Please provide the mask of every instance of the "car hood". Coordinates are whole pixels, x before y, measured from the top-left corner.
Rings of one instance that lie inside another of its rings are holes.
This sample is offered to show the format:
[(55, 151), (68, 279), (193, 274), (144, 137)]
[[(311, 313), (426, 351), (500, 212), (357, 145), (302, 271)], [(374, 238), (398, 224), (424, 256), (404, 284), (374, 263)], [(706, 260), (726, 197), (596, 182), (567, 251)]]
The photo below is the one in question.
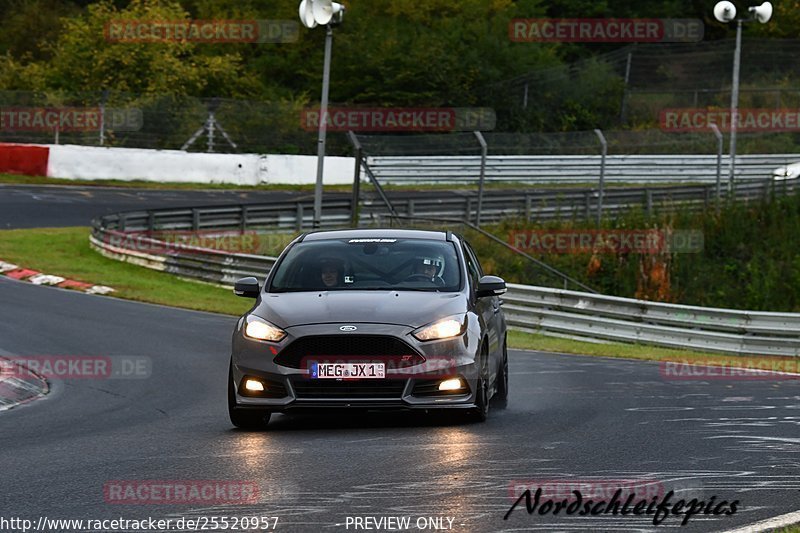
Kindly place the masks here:
[(347, 290), (341, 291), (269, 293), (262, 294), (262, 300), (253, 313), (282, 328), (304, 325), (328, 323), (375, 323), (401, 325), (416, 328), (450, 315), (466, 312), (465, 296), (461, 292), (447, 293), (408, 291), (361, 291)]

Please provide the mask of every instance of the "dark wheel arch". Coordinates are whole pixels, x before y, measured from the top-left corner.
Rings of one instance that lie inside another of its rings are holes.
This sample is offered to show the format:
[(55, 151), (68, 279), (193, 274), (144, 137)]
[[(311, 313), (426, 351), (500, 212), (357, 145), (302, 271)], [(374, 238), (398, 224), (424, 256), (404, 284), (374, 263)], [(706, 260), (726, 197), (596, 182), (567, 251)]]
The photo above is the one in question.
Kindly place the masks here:
[(476, 393), (475, 406), (468, 411), (468, 415), (470, 419), (476, 422), (482, 422), (488, 419), (489, 411), (489, 406), (491, 394), (491, 388), (489, 380), (489, 347), (488, 338), (484, 337), (481, 346), (481, 351), (479, 355), (479, 362), (480, 368), (479, 377), (476, 382)]
[(505, 333), (503, 341), (502, 356), (496, 382), (496, 390), (492, 399), (497, 407), (501, 408), (505, 408), (507, 404), (509, 389), (508, 380), (509, 382), (508, 362), (507, 333)]

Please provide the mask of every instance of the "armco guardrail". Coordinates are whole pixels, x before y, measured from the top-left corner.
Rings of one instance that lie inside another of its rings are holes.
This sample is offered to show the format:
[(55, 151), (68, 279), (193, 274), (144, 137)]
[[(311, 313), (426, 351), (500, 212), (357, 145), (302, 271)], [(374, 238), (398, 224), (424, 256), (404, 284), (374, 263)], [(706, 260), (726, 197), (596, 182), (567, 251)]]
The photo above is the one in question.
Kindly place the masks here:
[[(262, 204), (250, 204), (134, 211), (109, 215), (102, 219), (106, 228), (126, 232), (164, 230), (246, 229), (258, 228), (281, 229), (300, 231), (313, 228), (313, 200)], [(537, 221), (571, 218), (591, 218), (596, 214), (598, 194), (594, 189), (552, 189), (548, 190), (496, 191), (487, 192), (483, 198), (481, 223), (490, 223), (514, 216)], [(712, 208), (716, 198), (715, 185), (684, 185), (637, 188), (611, 188), (604, 192), (603, 213), (610, 216), (637, 207), (649, 213), (672, 210), (679, 206), (684, 209), (701, 210)], [(432, 191), (423, 195), (393, 197), (391, 201), (397, 213), (408, 216), (430, 216), (475, 220), (478, 204), (477, 194), (471, 190), (446, 193)], [(732, 195), (738, 200), (755, 200), (769, 196), (793, 193), (798, 189), (800, 180), (777, 181), (767, 179), (736, 182)], [(349, 225), (352, 207), (352, 199), (326, 200), (323, 212), (322, 229)], [(376, 196), (364, 196), (360, 208), (360, 220), (365, 221), (386, 217), (386, 205)]]
[[(525, 285), (509, 284), (509, 290), (504, 299), (504, 308), (510, 327), (520, 330), (626, 342), (634, 342), (723, 353), (792, 356), (800, 356), (800, 314), (757, 312), (696, 307), (645, 301)], [(302, 202), (286, 202), (281, 204), (138, 211), (105, 216), (94, 220), (90, 245), (107, 256), (182, 276), (231, 287), (237, 278), (253, 275), (263, 280), (274, 263), (274, 257), (232, 253), (187, 246), (177, 246), (136, 234), (149, 230), (224, 230), (263, 227), (296, 229), (304, 224), (306, 207)], [(322, 223), (325, 227), (342, 226), (349, 214), (341, 212), (342, 202), (325, 203), (327, 211)]]
[(509, 325), (525, 331), (548, 331), (574, 336), (625, 342), (633, 342), (724, 353), (791, 356), (800, 356), (800, 314), (759, 312), (697, 307), (646, 301), (548, 288), (509, 284), (509, 290), (504, 299), (504, 309)]
[[(118, 244), (132, 241), (121, 232), (99, 228), (95, 228), (90, 238), (90, 245), (106, 257), (173, 274), (182, 277), (199, 280), (228, 287), (232, 287), (236, 280), (248, 276), (264, 277), (269, 271), (277, 258), (272, 257), (246, 254), (233, 254), (216, 250), (186, 246), (177, 246), (161, 241), (140, 236), (136, 238), (137, 246), (133, 249)], [(168, 253), (159, 254), (142, 250), (148, 248), (164, 250), (170, 249)]]
[[(502, 192), (493, 191), (484, 195), (481, 208), (481, 223), (489, 223), (515, 216), (528, 220), (543, 221), (568, 218), (591, 219), (595, 216), (598, 204), (598, 192), (593, 189), (559, 189), (555, 190)], [(713, 208), (716, 200), (716, 185), (684, 185), (637, 188), (613, 188), (604, 190), (603, 205), (603, 216), (612, 216), (633, 208), (640, 208), (649, 213), (674, 210), (678, 205), (682, 209), (699, 211)], [(466, 220), (475, 220), (478, 204), (478, 196), (472, 192), (464, 192), (459, 195), (442, 196), (435, 193), (422, 197), (392, 199), (393, 206), (397, 213), (409, 216), (435, 216), (441, 218), (460, 218)], [(768, 197), (772, 194), (780, 195), (796, 192), (799, 180), (776, 181), (772, 179), (762, 179), (735, 182), (732, 195), (738, 200), (755, 200)], [(385, 205), (378, 199), (366, 199), (362, 205), (362, 218), (385, 212)], [(722, 197), (728, 194), (723, 186)]]
[[(596, 181), (600, 173), (601, 155), (527, 155), (523, 156), (489, 155), (486, 159), (485, 180), (490, 181), (514, 181), (545, 184), (585, 183)], [(717, 159), (715, 155), (607, 155), (605, 162), (605, 183), (648, 183), (652, 184), (681, 182), (716, 183)], [(476, 181), (480, 174), (481, 156), (374, 156), (366, 157), (366, 163), (373, 174), (381, 183), (470, 182)], [(736, 180), (745, 180), (770, 178), (777, 167), (800, 161), (800, 154), (776, 154), (772, 155), (741, 155), (736, 158)], [(723, 180), (730, 160), (726, 155), (722, 160)]]

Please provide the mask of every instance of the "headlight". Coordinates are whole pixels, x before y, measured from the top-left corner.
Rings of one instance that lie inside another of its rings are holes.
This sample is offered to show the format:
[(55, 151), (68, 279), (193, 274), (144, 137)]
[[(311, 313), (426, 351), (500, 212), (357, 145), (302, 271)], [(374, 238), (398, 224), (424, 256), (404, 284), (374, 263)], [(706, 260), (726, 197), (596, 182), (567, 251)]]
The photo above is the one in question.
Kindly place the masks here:
[(419, 341), (425, 341), (448, 338), (458, 336), (462, 334), (465, 328), (466, 322), (464, 316), (447, 318), (423, 327), (412, 333)]
[(286, 332), (264, 320), (254, 315), (248, 315), (245, 320), (244, 335), (249, 338), (263, 341), (278, 342), (286, 336)]

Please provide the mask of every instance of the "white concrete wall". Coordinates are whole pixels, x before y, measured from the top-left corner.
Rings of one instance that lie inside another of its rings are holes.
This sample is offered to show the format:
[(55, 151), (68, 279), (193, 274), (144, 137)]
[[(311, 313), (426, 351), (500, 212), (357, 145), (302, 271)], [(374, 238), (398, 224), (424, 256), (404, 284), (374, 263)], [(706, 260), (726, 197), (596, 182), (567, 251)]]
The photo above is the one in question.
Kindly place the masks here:
[[(260, 175), (261, 183), (277, 183), (312, 184), (316, 182), (317, 164), (317, 157), (308, 155), (262, 155), (263, 160)], [(329, 156), (325, 157), (323, 178), (324, 184), (352, 184), (355, 164), (355, 158), (347, 157), (337, 157)]]
[[(313, 156), (191, 153), (175, 150), (158, 150), (92, 147), (72, 145), (49, 145), (48, 177), (70, 179), (96, 179), (139, 180), (159, 182), (225, 183), (243, 185), (272, 184), (311, 184), (315, 182), (317, 157)], [(324, 183), (329, 184), (351, 183), (355, 162), (353, 158), (339, 157), (325, 157)]]

